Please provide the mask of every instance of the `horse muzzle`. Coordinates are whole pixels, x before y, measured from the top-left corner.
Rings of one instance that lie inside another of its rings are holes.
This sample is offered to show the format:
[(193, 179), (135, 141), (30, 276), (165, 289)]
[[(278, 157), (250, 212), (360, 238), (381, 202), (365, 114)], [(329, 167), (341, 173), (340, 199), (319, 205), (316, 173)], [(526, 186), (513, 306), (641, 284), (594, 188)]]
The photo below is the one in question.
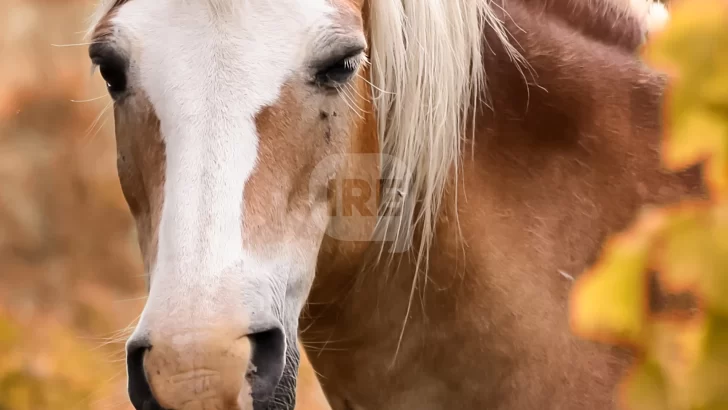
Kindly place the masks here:
[(192, 329), (163, 337), (133, 337), (127, 345), (128, 390), (130, 399), (136, 410), (233, 410), (288, 409), (288, 405), (273, 398), (286, 368), (286, 343), (284, 333), (280, 326), (267, 326), (265, 330), (243, 335), (230, 329)]

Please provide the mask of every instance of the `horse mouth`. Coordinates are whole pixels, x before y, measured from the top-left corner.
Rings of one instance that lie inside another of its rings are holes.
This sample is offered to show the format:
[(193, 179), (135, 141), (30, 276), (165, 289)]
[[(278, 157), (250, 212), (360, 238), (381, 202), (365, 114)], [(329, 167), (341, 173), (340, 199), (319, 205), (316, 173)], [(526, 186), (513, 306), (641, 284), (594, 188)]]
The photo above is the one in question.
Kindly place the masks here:
[[(283, 376), (274, 396), (264, 400), (255, 400), (250, 397), (249, 404), (240, 404), (232, 406), (222, 406), (224, 407), (213, 406), (213, 408), (218, 408), (226, 410), (294, 410), (295, 406), (295, 378), (288, 376)], [(203, 399), (190, 402), (184, 405), (180, 408), (167, 408), (160, 405), (151, 393), (149, 396), (136, 401), (135, 406), (136, 410), (202, 410), (208, 408), (207, 402)]]
[(239, 396), (233, 401), (221, 388), (226, 382), (218, 372), (201, 369), (150, 382), (143, 366), (144, 356), (146, 349), (133, 353), (128, 358), (129, 386), (129, 397), (136, 410), (202, 410), (206, 409), (233, 410), (294, 410), (296, 402), (296, 377), (298, 370), (299, 354), (288, 354), (281, 378), (271, 394), (266, 397), (261, 397), (256, 394), (254, 376), (250, 374), (235, 383), (244, 380)]

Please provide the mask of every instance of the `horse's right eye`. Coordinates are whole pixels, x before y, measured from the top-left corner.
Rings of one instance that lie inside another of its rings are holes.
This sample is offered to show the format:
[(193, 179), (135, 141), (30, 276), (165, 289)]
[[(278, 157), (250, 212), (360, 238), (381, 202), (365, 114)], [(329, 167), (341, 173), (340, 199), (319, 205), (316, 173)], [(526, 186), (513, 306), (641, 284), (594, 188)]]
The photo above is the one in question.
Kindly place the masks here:
[(89, 49), (89, 55), (94, 65), (98, 66), (102, 77), (106, 83), (107, 88), (112, 98), (117, 99), (127, 90), (127, 70), (128, 64), (126, 59), (120, 55), (110, 46), (102, 44), (94, 44)]

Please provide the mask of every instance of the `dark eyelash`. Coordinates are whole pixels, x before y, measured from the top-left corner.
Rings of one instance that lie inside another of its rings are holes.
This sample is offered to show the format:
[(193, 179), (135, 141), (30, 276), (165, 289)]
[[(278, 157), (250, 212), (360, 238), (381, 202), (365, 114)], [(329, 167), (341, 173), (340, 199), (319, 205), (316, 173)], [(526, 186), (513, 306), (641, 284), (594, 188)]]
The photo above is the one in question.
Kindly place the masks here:
[(337, 88), (345, 83), (353, 76), (358, 68), (361, 64), (364, 57), (362, 53), (356, 53), (343, 58), (340, 58), (326, 65), (316, 73), (315, 79), (315, 83), (319, 86), (330, 88)]

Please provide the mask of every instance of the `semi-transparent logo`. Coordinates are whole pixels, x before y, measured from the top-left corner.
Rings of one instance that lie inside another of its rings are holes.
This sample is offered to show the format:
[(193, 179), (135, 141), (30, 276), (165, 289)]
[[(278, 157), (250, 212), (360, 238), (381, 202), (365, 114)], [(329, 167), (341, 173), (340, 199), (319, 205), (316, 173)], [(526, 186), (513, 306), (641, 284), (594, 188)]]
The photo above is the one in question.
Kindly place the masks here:
[[(411, 224), (414, 208), (414, 199), (408, 193), (411, 176), (411, 172), (402, 161), (390, 156), (381, 154), (342, 154), (330, 156), (316, 166), (311, 174), (309, 191), (312, 195), (321, 189), (323, 183), (326, 188), (328, 197), (332, 205), (325, 230), (327, 235), (341, 241), (370, 241), (390, 243), (387, 249), (391, 252), (404, 252), (411, 246)], [(386, 178), (381, 175), (393, 175), (397, 177)]]

